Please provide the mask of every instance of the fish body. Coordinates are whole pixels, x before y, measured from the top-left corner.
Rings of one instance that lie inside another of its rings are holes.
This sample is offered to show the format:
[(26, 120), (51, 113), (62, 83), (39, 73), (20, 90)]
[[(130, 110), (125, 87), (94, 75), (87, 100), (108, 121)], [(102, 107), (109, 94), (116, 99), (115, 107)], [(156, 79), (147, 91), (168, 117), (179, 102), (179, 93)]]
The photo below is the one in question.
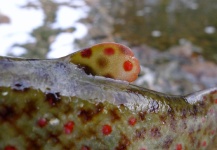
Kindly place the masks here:
[(85, 71), (79, 68), (75, 64), (71, 62), (71, 55), (62, 58), (50, 60), (37, 60), (1, 57), (0, 62), (0, 149), (8, 150), (37, 149), (43, 149), (102, 150), (142, 150), (165, 149), (177, 150), (208, 149), (214, 148), (217, 144), (214, 141), (216, 137), (217, 125), (217, 87), (185, 96), (173, 96), (138, 87), (125, 81), (111, 79), (99, 76), (87, 75)]

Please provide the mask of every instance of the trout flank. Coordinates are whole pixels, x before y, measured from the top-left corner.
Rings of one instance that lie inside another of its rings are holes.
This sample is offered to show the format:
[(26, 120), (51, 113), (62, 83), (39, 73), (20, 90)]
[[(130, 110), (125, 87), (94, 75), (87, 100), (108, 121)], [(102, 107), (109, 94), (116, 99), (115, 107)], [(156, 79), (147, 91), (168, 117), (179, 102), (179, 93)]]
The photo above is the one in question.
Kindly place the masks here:
[(4, 57), (0, 57), (0, 149), (7, 150), (41, 149), (48, 150), (139, 150), (145, 150), (164, 149), (179, 150), (208, 149), (215, 148), (217, 145), (214, 141), (216, 137), (217, 125), (217, 88), (210, 89), (198, 92), (185, 96), (172, 96), (138, 87), (129, 83), (136, 79), (140, 70), (138, 61), (127, 47), (114, 43), (102, 43), (67, 56), (62, 58), (49, 60), (38, 60)]

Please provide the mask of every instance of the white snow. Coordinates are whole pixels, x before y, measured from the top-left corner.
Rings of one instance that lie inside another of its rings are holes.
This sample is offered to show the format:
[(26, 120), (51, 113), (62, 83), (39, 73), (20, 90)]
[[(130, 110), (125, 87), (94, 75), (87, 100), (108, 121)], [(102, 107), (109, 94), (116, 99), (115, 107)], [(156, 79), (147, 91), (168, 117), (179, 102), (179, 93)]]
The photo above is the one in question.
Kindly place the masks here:
[(26, 53), (26, 49), (21, 47), (16, 46), (12, 48), (10, 52), (9, 50), (9, 52), (16, 56), (19, 56)]
[[(10, 24), (0, 24), (0, 55), (4, 56), (10, 53), (15, 54), (13, 55), (19, 56), (27, 51), (23, 48), (16, 46), (16, 44), (22, 44), (34, 42), (36, 40), (30, 34), (32, 31), (34, 29), (41, 26), (43, 24), (44, 14), (41, 9), (25, 8), (21, 8), (19, 7), (31, 1), (29, 0), (0, 0), (0, 14), (7, 15), (10, 19)], [(86, 17), (89, 9), (85, 4), (83, 0), (74, 0), (72, 4), (78, 6), (77, 8), (73, 8), (65, 6), (60, 6), (57, 12), (57, 16), (56, 21), (52, 26), (54, 28), (58, 28), (65, 29), (73, 26), (77, 30), (70, 33), (61, 33), (51, 45), (51, 52), (46, 56), (50, 58), (59, 57), (66, 55), (74, 51), (73, 43), (75, 39), (79, 39), (83, 37), (87, 34), (87, 27), (77, 21), (80, 19)], [(54, 0), (57, 2), (71, 2), (68, 0)], [(33, 2), (40, 2), (37, 0), (31, 0)]]
[(77, 8), (72, 8), (65, 6), (60, 6), (57, 13), (57, 18), (55, 23), (53, 24), (52, 25), (53, 28), (60, 28), (65, 29), (70, 27), (74, 27), (75, 29), (76, 30), (71, 33), (62, 33), (58, 35), (54, 43), (51, 44), (51, 50), (47, 55), (48, 58), (56, 58), (64, 56), (75, 51), (76, 51), (75, 48), (73, 44), (75, 40), (76, 39), (80, 39), (84, 37), (87, 33), (88, 32), (87, 27), (83, 24), (79, 23), (78, 20), (87, 16), (88, 10), (88, 9), (86, 6)]

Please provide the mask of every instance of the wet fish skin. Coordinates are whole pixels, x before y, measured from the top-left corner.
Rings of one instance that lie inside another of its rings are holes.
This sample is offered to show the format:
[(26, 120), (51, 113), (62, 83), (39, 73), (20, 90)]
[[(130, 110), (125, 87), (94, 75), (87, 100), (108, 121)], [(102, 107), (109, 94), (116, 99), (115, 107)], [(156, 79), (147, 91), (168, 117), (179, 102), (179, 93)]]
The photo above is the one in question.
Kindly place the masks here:
[(68, 57), (51, 60), (39, 60), (23, 59), (3, 57), (0, 58), (0, 141), (0, 149), (6, 149), (13, 148), (18, 150), (23, 149), (73, 149), (79, 150), (98, 149), (106, 150), (112, 149), (120, 150), (129, 149), (137, 150), (169, 149), (174, 150), (210, 149), (217, 145), (213, 140), (215, 140), (217, 127), (217, 88), (210, 89), (185, 96), (172, 96), (165, 94), (138, 87), (127, 82), (89, 75), (75, 65), (68, 61)]

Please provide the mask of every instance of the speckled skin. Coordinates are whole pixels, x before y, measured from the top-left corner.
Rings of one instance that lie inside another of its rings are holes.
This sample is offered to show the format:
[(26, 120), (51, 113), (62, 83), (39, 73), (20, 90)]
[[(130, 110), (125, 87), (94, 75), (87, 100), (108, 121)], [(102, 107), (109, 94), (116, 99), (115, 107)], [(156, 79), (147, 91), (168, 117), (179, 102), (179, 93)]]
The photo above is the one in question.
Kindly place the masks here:
[(216, 136), (217, 124), (217, 88), (199, 92), (186, 96), (171, 96), (135, 86), (126, 82), (100, 77), (88, 75), (83, 71), (77, 68), (77, 66), (69, 62), (69, 56), (64, 58), (53, 60), (29, 60), (0, 57), (0, 149), (11, 150), (37, 149), (52, 150), (68, 149), (75, 150), (143, 150), (164, 149), (179, 150), (208, 149), (215, 148), (217, 145), (214, 141)]
[(138, 59), (134, 57), (134, 55), (132, 51), (127, 47), (123, 45), (117, 43), (111, 42), (107, 42), (103, 43), (97, 44), (89, 48), (84, 49), (75, 53), (69, 57), (69, 61), (81, 68), (88, 74), (96, 75), (114, 79), (122, 80), (130, 82), (136, 80), (140, 71), (140, 67)]

